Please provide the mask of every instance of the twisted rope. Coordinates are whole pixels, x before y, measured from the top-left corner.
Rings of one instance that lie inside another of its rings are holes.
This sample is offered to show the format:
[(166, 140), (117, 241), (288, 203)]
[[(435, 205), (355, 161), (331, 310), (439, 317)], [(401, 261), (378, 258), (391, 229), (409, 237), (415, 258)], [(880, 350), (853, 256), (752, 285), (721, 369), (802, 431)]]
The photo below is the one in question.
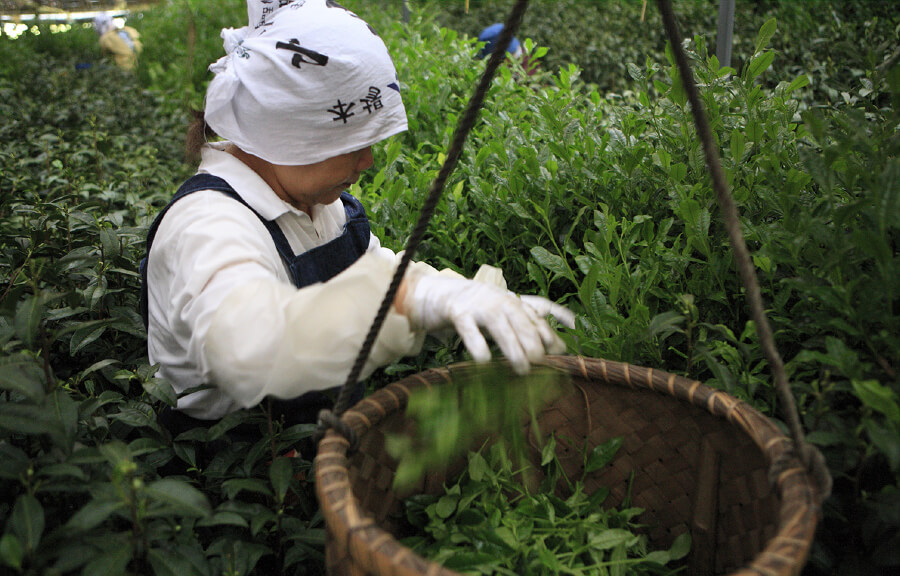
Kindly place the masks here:
[[(775, 381), (777, 394), (783, 405), (787, 422), (793, 441), (793, 453), (813, 475), (822, 491), (822, 501), (830, 495), (832, 480), (823, 457), (814, 446), (806, 443), (798, 410), (791, 391), (782, 359), (775, 345), (772, 331), (767, 317), (754, 267), (742, 233), (737, 207), (730, 192), (712, 134), (688, 60), (681, 43), (676, 20), (669, 0), (657, 0), (667, 35), (672, 48), (687, 96), (698, 135), (701, 141), (708, 167), (739, 272), (746, 290), (752, 318), (755, 324), (761, 347), (771, 367)], [(785, 466), (784, 461), (773, 464), (773, 468)]]
[[(442, 195), (446, 182), (456, 166), (469, 133), (477, 120), (477, 116), (498, 67), (506, 58), (506, 50), (525, 13), (528, 0), (517, 0), (509, 15), (496, 45), (464, 114), (459, 120), (446, 158), (421, 209), (419, 217), (397, 269), (360, 350), (336, 401), (332, 411), (324, 410), (319, 414), (318, 435), (322, 435), (335, 419), (328, 412), (339, 418), (350, 406), (352, 392), (395, 297), (409, 264), (421, 242)], [(347, 437), (353, 446), (352, 438)]]

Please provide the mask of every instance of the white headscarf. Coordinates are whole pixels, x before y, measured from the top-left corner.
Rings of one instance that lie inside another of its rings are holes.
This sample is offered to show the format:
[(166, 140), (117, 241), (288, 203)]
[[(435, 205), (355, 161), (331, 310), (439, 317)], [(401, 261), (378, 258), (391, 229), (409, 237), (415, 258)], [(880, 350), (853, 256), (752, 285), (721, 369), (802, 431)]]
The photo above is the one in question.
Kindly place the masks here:
[(224, 29), (222, 35), (227, 55), (209, 67), (216, 75), (207, 89), (205, 118), (214, 131), (245, 151), (277, 165), (305, 165), (364, 148), (408, 128), (396, 72), (385, 45), (368, 24), (332, 0), (248, 0), (249, 26), (239, 29)]
[(101, 13), (95, 17), (93, 21), (93, 25), (98, 35), (102, 36), (114, 26), (112, 19), (109, 15), (105, 13)]

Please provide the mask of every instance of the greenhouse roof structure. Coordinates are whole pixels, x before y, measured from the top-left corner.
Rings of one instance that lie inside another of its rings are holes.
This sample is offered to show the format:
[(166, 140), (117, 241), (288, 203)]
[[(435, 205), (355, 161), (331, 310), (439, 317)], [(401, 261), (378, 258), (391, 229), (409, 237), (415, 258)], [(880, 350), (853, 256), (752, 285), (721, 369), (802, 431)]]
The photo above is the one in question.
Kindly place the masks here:
[(94, 14), (100, 12), (135, 10), (158, 2), (158, 0), (0, 0), (0, 15), (7, 18), (12, 17), (29, 19), (39, 17), (43, 18), (49, 16), (63, 16), (67, 18), (77, 19), (81, 15), (88, 13)]

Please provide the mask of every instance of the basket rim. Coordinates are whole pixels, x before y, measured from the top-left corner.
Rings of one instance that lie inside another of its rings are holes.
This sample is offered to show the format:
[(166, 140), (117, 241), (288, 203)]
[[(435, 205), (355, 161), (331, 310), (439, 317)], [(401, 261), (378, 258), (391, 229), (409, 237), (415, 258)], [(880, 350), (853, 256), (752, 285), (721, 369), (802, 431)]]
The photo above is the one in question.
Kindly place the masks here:
[[(785, 573), (797, 574), (805, 563), (814, 535), (819, 513), (817, 507), (819, 494), (815, 483), (795, 457), (783, 460), (793, 443), (771, 420), (745, 402), (696, 380), (692, 380), (661, 370), (597, 358), (579, 356), (555, 355), (535, 364), (563, 370), (573, 376), (611, 385), (650, 390), (703, 409), (713, 416), (726, 419), (740, 431), (750, 437), (762, 453), (770, 470), (775, 462), (782, 461), (773, 488), (780, 501), (777, 532), (749, 565), (734, 574)], [(330, 429), (319, 443), (314, 463), (316, 492), (326, 524), (336, 543), (345, 546), (350, 557), (361, 565), (402, 567), (404, 574), (426, 574), (430, 576), (460, 576), (457, 572), (445, 568), (420, 556), (396, 540), (392, 534), (378, 526), (353, 494), (349, 477), (348, 440)], [(445, 367), (429, 369), (394, 382), (363, 399), (344, 413), (341, 418), (360, 438), (388, 415), (404, 408), (411, 392), (417, 388), (451, 383), (453, 371), (474, 367), (475, 362), (459, 362)], [(380, 575), (388, 572), (374, 571)]]

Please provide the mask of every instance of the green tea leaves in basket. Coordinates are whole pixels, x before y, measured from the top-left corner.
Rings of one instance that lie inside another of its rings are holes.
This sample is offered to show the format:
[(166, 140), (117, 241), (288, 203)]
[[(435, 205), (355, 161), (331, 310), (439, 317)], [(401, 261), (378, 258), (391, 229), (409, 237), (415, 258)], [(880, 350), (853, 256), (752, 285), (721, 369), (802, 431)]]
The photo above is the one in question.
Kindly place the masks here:
[[(518, 467), (501, 446), (496, 444), (468, 453), (468, 467), (453, 479), (446, 482), (442, 493), (416, 495), (404, 500), (409, 534), (402, 542), (428, 560), (467, 575), (511, 576), (520, 574), (602, 576), (670, 576), (684, 571), (683, 561), (692, 547), (690, 535), (685, 533), (675, 538), (668, 549), (656, 549), (637, 517), (644, 511), (624, 503), (618, 507), (602, 506), (603, 494), (610, 493), (606, 487), (595, 488), (589, 493), (583, 478), (573, 478), (568, 490), (532, 491), (522, 483)], [(554, 452), (550, 459), (541, 465), (542, 473), (549, 475), (562, 466)], [(601, 445), (603, 454), (615, 454), (621, 444), (621, 438), (614, 438)]]
[(405, 416), (415, 424), (412, 435), (397, 434), (386, 437), (386, 448), (389, 454), (399, 462), (393, 486), (400, 489), (408, 488), (429, 472), (442, 470), (461, 457), (479, 441), (491, 437), (504, 444), (514, 458), (523, 459), (527, 441), (525, 433), (527, 418), (531, 419), (531, 429), (537, 434), (536, 416), (539, 409), (552, 399), (559, 396), (568, 382), (568, 375), (548, 367), (534, 367), (528, 375), (518, 376), (504, 365), (477, 366), (452, 375), (452, 384), (414, 390), (410, 395)]

